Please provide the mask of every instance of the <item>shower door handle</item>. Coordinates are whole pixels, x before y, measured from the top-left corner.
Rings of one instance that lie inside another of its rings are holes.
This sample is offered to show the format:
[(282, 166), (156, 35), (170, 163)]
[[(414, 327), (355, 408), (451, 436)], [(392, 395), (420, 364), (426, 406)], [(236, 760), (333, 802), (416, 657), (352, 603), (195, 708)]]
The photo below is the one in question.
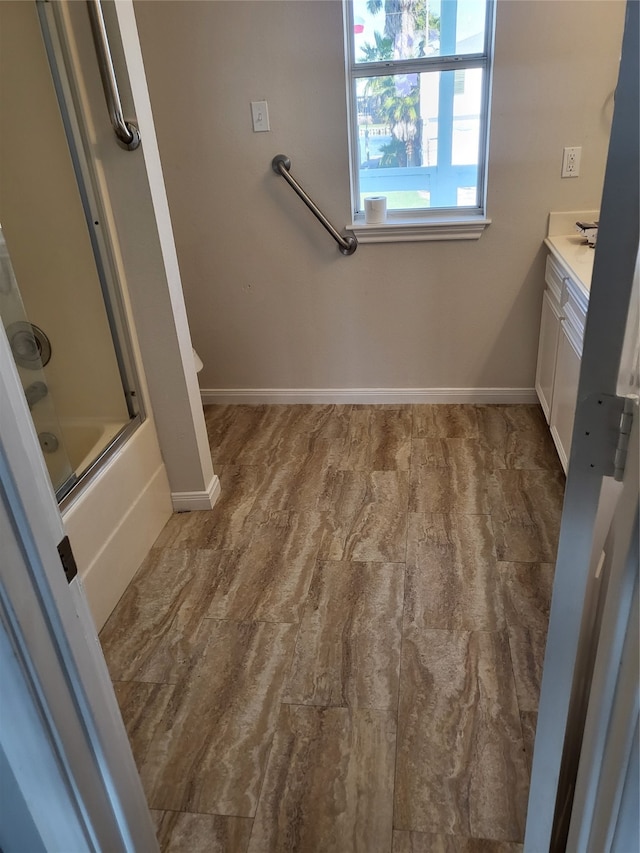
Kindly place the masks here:
[(127, 150), (134, 150), (139, 147), (141, 140), (139, 131), (135, 125), (125, 120), (112, 58), (100, 0), (87, 0), (87, 4), (100, 72), (108, 110), (111, 122), (119, 144)]

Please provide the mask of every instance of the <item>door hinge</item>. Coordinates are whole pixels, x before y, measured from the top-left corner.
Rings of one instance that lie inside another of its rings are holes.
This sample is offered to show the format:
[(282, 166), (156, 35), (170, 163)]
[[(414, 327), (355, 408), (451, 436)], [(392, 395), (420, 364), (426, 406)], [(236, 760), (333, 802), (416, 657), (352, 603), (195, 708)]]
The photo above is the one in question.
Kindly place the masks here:
[(623, 397), (605, 394), (593, 394), (584, 400), (584, 429), (582, 436), (580, 456), (592, 471), (601, 475), (613, 477), (618, 481), (622, 481), (633, 420), (633, 413), (637, 405), (637, 398), (630, 396)]
[(623, 479), (631, 431), (633, 423), (633, 416), (636, 405), (636, 400), (632, 397), (625, 397), (622, 411), (620, 416), (618, 436), (618, 441), (614, 457), (614, 479), (620, 483)]
[(77, 567), (68, 536), (65, 536), (57, 546), (60, 559), (68, 582), (69, 584), (78, 573)]

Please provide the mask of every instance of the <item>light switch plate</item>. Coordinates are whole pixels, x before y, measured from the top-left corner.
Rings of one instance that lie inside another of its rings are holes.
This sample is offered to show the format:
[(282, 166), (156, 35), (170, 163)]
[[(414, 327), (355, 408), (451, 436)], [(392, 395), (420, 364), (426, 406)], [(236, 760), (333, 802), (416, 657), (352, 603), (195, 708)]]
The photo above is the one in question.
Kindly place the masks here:
[(255, 102), (251, 102), (251, 108), (253, 128), (253, 132), (264, 132), (270, 130), (268, 111), (268, 105), (266, 101), (259, 101)]

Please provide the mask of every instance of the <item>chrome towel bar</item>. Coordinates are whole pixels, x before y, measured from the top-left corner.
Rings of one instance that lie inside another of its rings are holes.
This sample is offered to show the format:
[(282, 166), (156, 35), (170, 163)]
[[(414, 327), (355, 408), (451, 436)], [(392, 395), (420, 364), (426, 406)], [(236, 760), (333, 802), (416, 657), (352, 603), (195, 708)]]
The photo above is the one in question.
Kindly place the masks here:
[(141, 142), (140, 134), (136, 126), (129, 122), (125, 121), (116, 77), (112, 59), (100, 0), (87, 0), (87, 4), (98, 62), (101, 77), (109, 114), (114, 131), (121, 146), (128, 150), (136, 150)]
[(272, 159), (272, 167), (273, 171), (280, 175), (285, 179), (324, 227), (331, 235), (338, 245), (340, 252), (344, 255), (352, 255), (356, 250), (358, 245), (356, 237), (351, 235), (344, 236), (339, 233), (290, 173), (291, 161), (286, 155), (278, 154)]

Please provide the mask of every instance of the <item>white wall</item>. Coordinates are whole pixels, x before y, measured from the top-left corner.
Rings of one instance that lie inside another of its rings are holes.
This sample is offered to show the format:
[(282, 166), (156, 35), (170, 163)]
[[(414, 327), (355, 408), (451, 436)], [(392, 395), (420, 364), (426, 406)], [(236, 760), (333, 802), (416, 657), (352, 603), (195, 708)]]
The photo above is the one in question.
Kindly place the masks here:
[[(350, 210), (341, 5), (337, 0), (266, 2), (138, 0), (135, 7), (162, 159), (193, 340), (204, 361), (202, 388), (533, 388), (544, 271), (543, 243), (548, 211), (599, 208), (624, 12), (623, 1), (502, 0), (498, 3), (489, 178), (488, 214), (494, 222), (478, 242), (458, 242), (364, 245), (346, 259), (290, 189), (269, 168), (273, 155), (282, 152), (293, 158), (292, 172), (338, 227), (350, 221)], [(583, 145), (581, 177), (560, 180), (562, 147)], [(272, 132), (252, 133), (249, 101), (268, 100)]]

